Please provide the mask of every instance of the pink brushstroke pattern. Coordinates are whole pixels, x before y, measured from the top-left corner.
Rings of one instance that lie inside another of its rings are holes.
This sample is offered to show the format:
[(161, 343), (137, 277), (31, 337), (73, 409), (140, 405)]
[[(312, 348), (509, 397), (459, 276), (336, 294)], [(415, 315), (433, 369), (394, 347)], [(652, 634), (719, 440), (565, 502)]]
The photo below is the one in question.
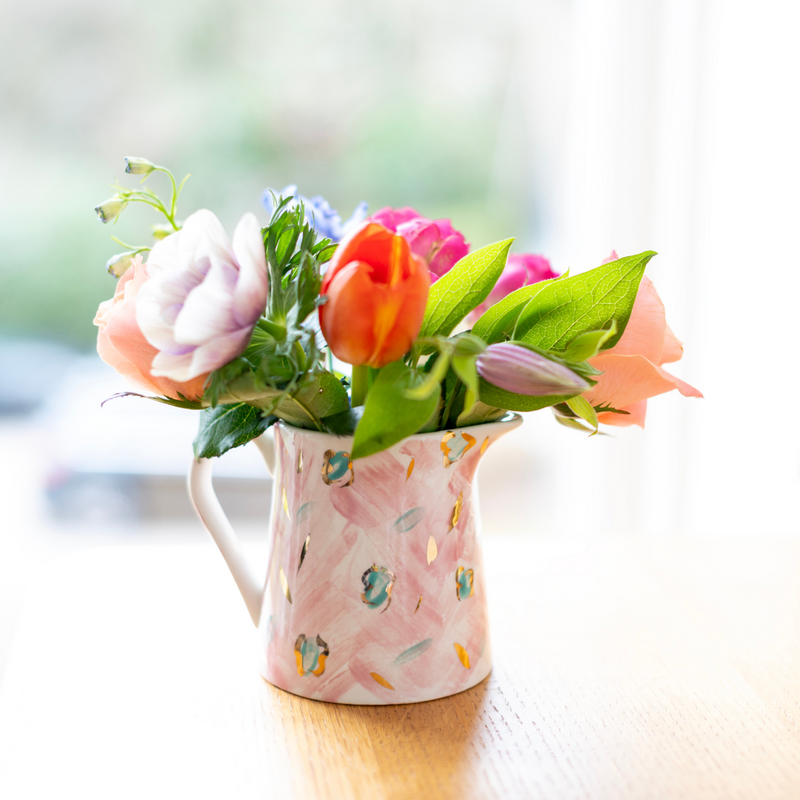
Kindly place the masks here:
[[(353, 463), (355, 478), (351, 486), (324, 483), (321, 472), (326, 450), (349, 452), (353, 440), (276, 424), (274, 431), (277, 457), (271, 517), (271, 549), (260, 629), (261, 672), (269, 682), (292, 693), (329, 702), (368, 704), (416, 702), (447, 696), (474, 686), (490, 674), (491, 662), (483, 566), (478, 536), (479, 522), (473, 512), (473, 478), (481, 457), (481, 445), (488, 436), (490, 444), (521, 423), (519, 416), (510, 420), (465, 428), (478, 442), (447, 468), (442, 464), (441, 432), (411, 436), (388, 450)], [(362, 602), (363, 574), (372, 564), (389, 569), (396, 577), (389, 608), (381, 614)], [(293, 646), (302, 633), (311, 641), (320, 635), (330, 649), (322, 675), (299, 675)], [(473, 595), (459, 601), (456, 590), (457, 567), (474, 571)], [(413, 508), (420, 519), (409, 531), (395, 528), (398, 519)], [(435, 538), (439, 554), (429, 566), (426, 553), (430, 535)], [(402, 653), (431, 638), (412, 659), (395, 662)], [(460, 661), (453, 644), (459, 643), (469, 655), (469, 670)], [(456, 526), (450, 530), (454, 507), (461, 494), (463, 506)], [(285, 595), (278, 575), (282, 567), (287, 578), (292, 602)], [(388, 689), (371, 676), (374, 672), (395, 688)], [(299, 569), (301, 552), (310, 535), (307, 552)], [(301, 448), (303, 470), (297, 471)], [(410, 459), (416, 464), (407, 478)]]

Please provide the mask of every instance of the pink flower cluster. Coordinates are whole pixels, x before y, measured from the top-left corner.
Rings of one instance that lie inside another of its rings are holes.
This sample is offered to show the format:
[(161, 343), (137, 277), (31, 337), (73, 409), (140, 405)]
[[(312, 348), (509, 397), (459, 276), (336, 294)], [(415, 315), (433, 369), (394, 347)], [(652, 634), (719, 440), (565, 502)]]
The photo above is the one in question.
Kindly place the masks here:
[(412, 208), (393, 209), (386, 207), (371, 215), (370, 220), (401, 236), (408, 242), (411, 252), (424, 260), (431, 275), (431, 283), (441, 277), (469, 252), (469, 246), (462, 234), (454, 229), (450, 220), (442, 219), (433, 221), (422, 216)]

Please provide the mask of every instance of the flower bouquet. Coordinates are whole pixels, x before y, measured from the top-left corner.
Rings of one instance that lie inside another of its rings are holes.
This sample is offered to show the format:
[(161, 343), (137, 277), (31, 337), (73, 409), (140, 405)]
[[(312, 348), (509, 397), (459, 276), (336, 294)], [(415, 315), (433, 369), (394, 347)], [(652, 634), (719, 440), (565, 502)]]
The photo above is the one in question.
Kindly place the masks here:
[[(128, 158), (126, 172), (144, 177), (161, 171), (171, 182), (169, 202), (148, 188), (124, 189), (96, 209), (103, 223), (116, 220), (128, 204), (139, 202), (155, 208), (166, 220), (153, 227), (154, 244), (129, 247), (107, 263), (119, 281), (113, 298), (100, 305), (96, 319), (99, 355), (154, 400), (199, 412), (189, 490), (196, 509), (224, 553), (263, 639), (261, 671), (272, 683), (299, 694), (337, 702), (378, 703), (431, 699), (470, 687), (487, 675), (491, 664), (472, 478), (488, 445), (521, 422), (517, 413), (551, 408), (558, 423), (594, 434), (601, 425), (644, 425), (647, 398), (675, 389), (687, 397), (701, 394), (661, 367), (682, 357), (682, 346), (666, 323), (663, 305), (644, 271), (654, 252), (610, 259), (585, 273), (556, 275), (541, 255), (509, 255), (512, 238), (473, 250), (449, 220), (429, 220), (410, 208), (383, 209), (369, 217), (363, 203), (346, 223), (321, 197), (305, 198), (292, 187), (262, 197), (270, 221), (262, 227), (251, 212), (242, 217), (231, 240), (212, 211), (199, 210), (180, 222), (175, 207), (182, 188), (167, 169), (138, 158)], [(255, 439), (274, 475), (270, 560), (266, 581), (256, 579), (243, 562), (230, 527), (211, 491), (209, 459)]]

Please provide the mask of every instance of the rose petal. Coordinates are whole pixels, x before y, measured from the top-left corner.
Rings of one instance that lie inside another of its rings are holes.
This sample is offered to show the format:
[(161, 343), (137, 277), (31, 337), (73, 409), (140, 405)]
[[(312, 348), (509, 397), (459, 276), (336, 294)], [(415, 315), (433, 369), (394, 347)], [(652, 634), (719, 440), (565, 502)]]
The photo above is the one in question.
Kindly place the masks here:
[(640, 401), (677, 388), (684, 396), (703, 397), (699, 391), (657, 366), (641, 355), (618, 355), (610, 351), (589, 360), (592, 365), (603, 372), (596, 385), (583, 395), (594, 406), (608, 404), (615, 408), (622, 409)]
[(664, 307), (650, 279), (644, 276), (641, 281), (629, 321), (622, 336), (615, 346), (603, 354), (630, 355), (641, 355), (654, 364), (661, 364), (666, 324)]
[(661, 356), (660, 364), (675, 362), (681, 359), (684, 351), (683, 344), (675, 335), (667, 323), (665, 333), (664, 345)]
[(644, 428), (647, 405), (647, 400), (643, 400), (618, 410), (629, 412), (626, 414), (619, 414), (611, 412), (602, 412), (597, 415), (599, 423), (620, 427), (635, 425)]

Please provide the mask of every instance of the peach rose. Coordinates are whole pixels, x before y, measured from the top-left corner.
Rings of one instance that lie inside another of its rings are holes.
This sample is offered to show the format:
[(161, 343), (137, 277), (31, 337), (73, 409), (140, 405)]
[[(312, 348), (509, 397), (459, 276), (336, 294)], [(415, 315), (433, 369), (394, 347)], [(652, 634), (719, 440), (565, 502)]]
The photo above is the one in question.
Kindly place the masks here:
[(596, 385), (583, 395), (593, 406), (608, 405), (621, 411), (627, 411), (627, 415), (605, 412), (598, 413), (599, 422), (623, 427), (634, 424), (644, 427), (647, 398), (676, 389), (684, 396), (702, 397), (701, 392), (662, 369), (660, 365), (677, 361), (683, 356), (683, 346), (666, 323), (664, 306), (649, 278), (643, 276), (630, 319), (622, 336), (615, 346), (589, 360), (592, 365), (603, 372)]
[(202, 396), (206, 373), (183, 384), (163, 377), (154, 377), (150, 370), (152, 362), (158, 351), (146, 341), (136, 320), (136, 298), (141, 288), (148, 279), (147, 267), (142, 261), (141, 256), (137, 256), (130, 267), (119, 280), (113, 298), (100, 304), (93, 323), (99, 327), (97, 347), (100, 357), (142, 391), (178, 399), (179, 393), (191, 400), (197, 400)]

